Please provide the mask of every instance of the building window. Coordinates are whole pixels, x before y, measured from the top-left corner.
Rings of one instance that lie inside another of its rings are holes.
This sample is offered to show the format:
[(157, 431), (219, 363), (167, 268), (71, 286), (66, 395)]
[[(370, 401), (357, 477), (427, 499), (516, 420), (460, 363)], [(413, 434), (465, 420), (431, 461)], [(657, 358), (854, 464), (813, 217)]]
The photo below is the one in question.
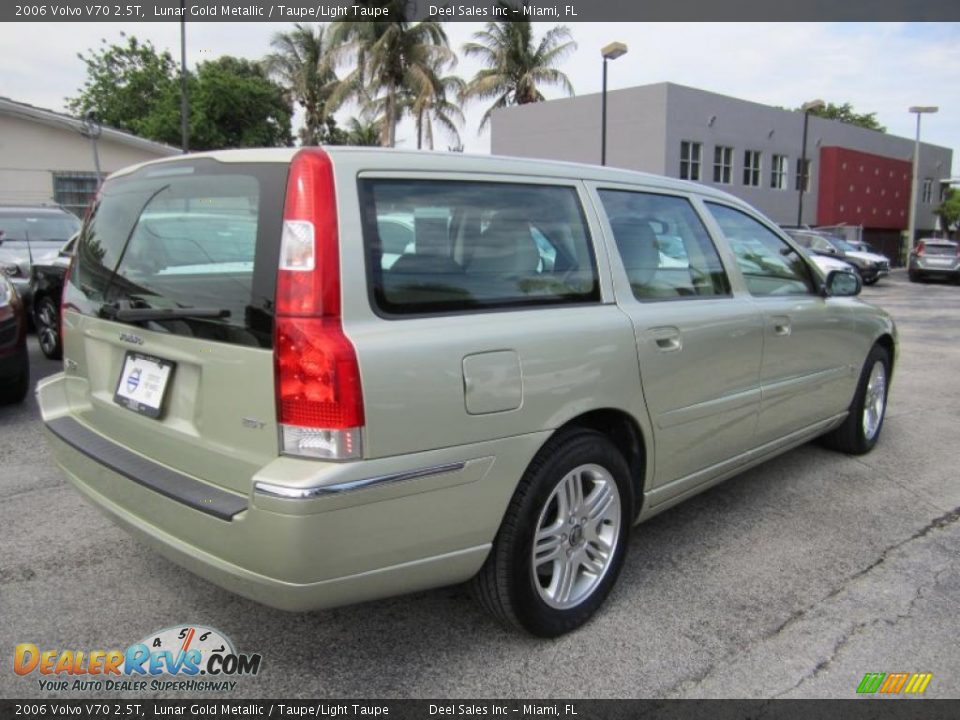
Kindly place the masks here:
[(685, 180), (700, 181), (700, 172), (702, 152), (702, 143), (689, 141), (681, 141), (680, 162), (680, 178)]
[(744, 154), (743, 183), (746, 186), (759, 187), (761, 175), (761, 152), (753, 150), (746, 150)]
[(770, 188), (784, 190), (788, 189), (787, 178), (787, 159), (785, 155), (772, 155), (771, 166), (771, 179)]
[(923, 180), (922, 191), (922, 203), (928, 204), (932, 202), (932, 188), (933, 182), (931, 178), (926, 178)]
[(732, 180), (733, 152), (733, 148), (722, 146), (715, 146), (713, 182), (725, 184), (731, 184)]
[(802, 187), (803, 192), (809, 192), (810, 186), (810, 178), (811, 160), (807, 159), (799, 159), (797, 162), (797, 169), (795, 181), (795, 189), (800, 191)]
[(79, 217), (83, 219), (87, 208), (95, 197), (99, 184), (96, 173), (78, 172), (54, 172), (53, 177), (53, 197), (55, 202)]

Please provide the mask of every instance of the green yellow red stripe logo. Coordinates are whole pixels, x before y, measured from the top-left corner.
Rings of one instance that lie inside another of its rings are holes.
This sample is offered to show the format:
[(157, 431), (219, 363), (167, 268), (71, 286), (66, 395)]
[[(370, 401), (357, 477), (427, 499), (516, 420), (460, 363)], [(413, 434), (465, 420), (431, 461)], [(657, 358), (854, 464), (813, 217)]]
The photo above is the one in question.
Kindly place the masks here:
[(905, 672), (885, 673), (872, 672), (874, 673), (866, 673), (855, 691), (859, 694), (923, 694), (933, 677), (933, 673), (909, 673)]

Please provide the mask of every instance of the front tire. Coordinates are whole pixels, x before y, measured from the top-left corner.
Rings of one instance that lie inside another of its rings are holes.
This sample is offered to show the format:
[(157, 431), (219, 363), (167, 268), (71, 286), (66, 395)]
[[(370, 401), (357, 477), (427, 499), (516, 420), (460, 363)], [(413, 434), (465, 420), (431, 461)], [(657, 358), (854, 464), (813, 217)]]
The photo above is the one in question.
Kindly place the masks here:
[(847, 417), (843, 424), (823, 437), (824, 444), (836, 450), (853, 455), (861, 455), (870, 452), (878, 441), (885, 416), (890, 377), (891, 360), (889, 351), (880, 345), (875, 345), (869, 353), (862, 369), (856, 392)]
[(540, 637), (554, 637), (571, 631), (588, 621), (607, 597), (622, 568), (631, 521), (632, 496), (629, 467), (618, 449), (606, 436), (593, 431), (579, 430), (553, 437), (535, 457), (518, 486), (484, 566), (471, 583), (471, 591), (480, 604), (504, 624), (520, 628)]
[(35, 302), (34, 313), (34, 322), (41, 350), (46, 357), (52, 360), (60, 360), (62, 356), (62, 348), (60, 330), (60, 314), (58, 306), (50, 296), (44, 296)]

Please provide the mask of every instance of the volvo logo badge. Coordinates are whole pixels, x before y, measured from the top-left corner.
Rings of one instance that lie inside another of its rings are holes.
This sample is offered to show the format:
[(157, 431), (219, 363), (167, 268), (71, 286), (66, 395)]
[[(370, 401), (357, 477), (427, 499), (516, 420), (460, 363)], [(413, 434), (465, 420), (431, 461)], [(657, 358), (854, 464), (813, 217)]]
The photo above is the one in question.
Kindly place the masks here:
[(132, 394), (140, 384), (140, 380), (142, 372), (140, 368), (135, 368), (128, 377), (126, 383), (127, 392)]
[(130, 333), (124, 332), (119, 333), (119, 339), (122, 341), (138, 345), (143, 345), (144, 342), (142, 338), (136, 335)]

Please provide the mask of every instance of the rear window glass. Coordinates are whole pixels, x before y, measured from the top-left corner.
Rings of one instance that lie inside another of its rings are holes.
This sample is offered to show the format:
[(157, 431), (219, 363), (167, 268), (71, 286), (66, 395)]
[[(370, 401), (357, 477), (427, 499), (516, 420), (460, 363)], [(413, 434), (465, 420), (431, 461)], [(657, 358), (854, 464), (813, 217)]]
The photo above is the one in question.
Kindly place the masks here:
[(75, 233), (79, 230), (81, 224), (78, 219), (65, 213), (61, 215), (48, 214), (40, 215), (33, 215), (26, 213), (0, 213), (0, 238), (3, 242), (18, 241), (31, 241), (64, 243)]
[(957, 246), (941, 244), (934, 244), (924, 243), (924, 253), (928, 255), (957, 255)]
[(402, 315), (590, 302), (599, 301), (599, 283), (586, 222), (574, 188), (486, 182), (460, 182), (421, 180), (365, 179), (360, 181), (366, 252), (374, 305), (381, 313)]
[(279, 164), (233, 164), (202, 160), (182, 164), (150, 166), (133, 175), (106, 182), (80, 239), (72, 285), (81, 291), (81, 308), (92, 314), (107, 315), (110, 308), (179, 309), (221, 310), (226, 317), (179, 317), (173, 320), (140, 320), (138, 324), (156, 330), (225, 342), (269, 347), (272, 342), (272, 321), (286, 165)]

